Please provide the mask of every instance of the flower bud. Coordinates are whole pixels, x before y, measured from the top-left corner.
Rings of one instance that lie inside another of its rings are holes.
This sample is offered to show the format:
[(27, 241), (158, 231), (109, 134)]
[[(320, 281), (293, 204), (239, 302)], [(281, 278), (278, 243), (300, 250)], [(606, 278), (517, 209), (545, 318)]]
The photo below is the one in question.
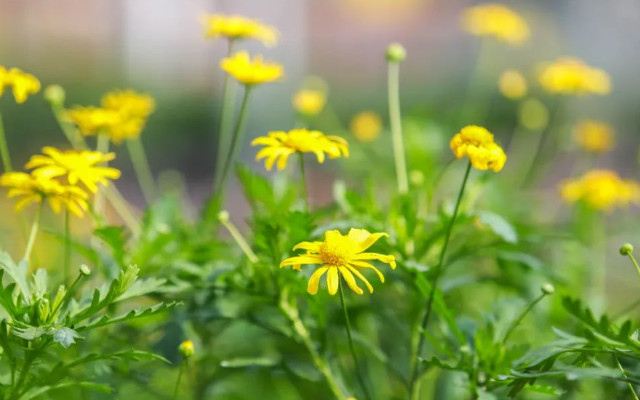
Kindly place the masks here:
[(37, 308), (37, 317), (38, 323), (43, 324), (47, 322), (50, 315), (50, 310), (51, 312), (49, 300), (45, 298), (43, 298), (38, 301)]
[(633, 247), (631, 244), (627, 243), (623, 244), (619, 251), (621, 255), (626, 256), (630, 255), (633, 251)]
[(63, 107), (65, 99), (65, 92), (62, 86), (55, 84), (47, 86), (44, 92), (44, 97), (47, 102), (52, 106)]
[(550, 283), (546, 283), (541, 286), (541, 291), (546, 295), (550, 295), (554, 293), (555, 291), (555, 287)]
[(82, 264), (79, 270), (80, 274), (86, 277), (86, 276), (90, 276), (91, 272), (90, 268), (86, 265)]
[(185, 340), (180, 344), (178, 349), (180, 354), (186, 359), (191, 357), (195, 353), (194, 344), (192, 340)]
[(401, 44), (397, 43), (392, 43), (394, 44), (389, 45), (386, 52), (386, 57), (387, 61), (395, 63), (399, 63), (403, 61), (406, 57), (406, 50)]
[(230, 216), (228, 211), (224, 210), (218, 213), (218, 217), (219, 221), (223, 222), (227, 222), (228, 221)]

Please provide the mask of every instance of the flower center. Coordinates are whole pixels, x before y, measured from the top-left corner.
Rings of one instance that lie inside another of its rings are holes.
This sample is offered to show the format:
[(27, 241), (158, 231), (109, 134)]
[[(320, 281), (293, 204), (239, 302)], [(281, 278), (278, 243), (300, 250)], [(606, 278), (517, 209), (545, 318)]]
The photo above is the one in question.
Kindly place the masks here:
[(325, 242), (320, 246), (319, 255), (323, 263), (332, 266), (337, 266), (335, 267), (346, 265), (349, 259), (349, 252), (345, 249), (340, 246), (333, 244)]

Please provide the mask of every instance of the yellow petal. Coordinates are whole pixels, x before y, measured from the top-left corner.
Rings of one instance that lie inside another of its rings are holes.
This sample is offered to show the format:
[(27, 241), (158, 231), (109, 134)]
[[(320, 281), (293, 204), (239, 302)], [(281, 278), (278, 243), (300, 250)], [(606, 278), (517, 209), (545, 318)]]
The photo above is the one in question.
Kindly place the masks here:
[(368, 289), (370, 293), (373, 293), (373, 288), (369, 281), (355, 268), (350, 265), (347, 264), (346, 267), (347, 268), (355, 275), (364, 282)]
[(311, 276), (308, 282), (308, 286), (307, 290), (309, 294), (314, 295), (317, 293), (320, 279), (329, 268), (327, 267), (321, 267), (316, 270)]
[(327, 274), (327, 282), (328, 290), (330, 295), (335, 295), (337, 292), (339, 285), (339, 281), (338, 268), (336, 267), (330, 267)]
[(385, 281), (384, 275), (375, 267), (369, 263), (362, 261), (350, 260), (349, 264), (353, 266), (359, 267), (362, 268), (373, 269), (377, 274), (380, 280), (384, 283)]
[(280, 263), (280, 268), (287, 266), (293, 265), (308, 264), (321, 264), (322, 260), (318, 256), (314, 255), (303, 255), (301, 256), (297, 256), (288, 258), (284, 260)]
[(362, 289), (358, 286), (352, 273), (347, 268), (343, 266), (338, 268), (339, 271), (344, 278), (350, 289), (361, 296), (364, 293)]

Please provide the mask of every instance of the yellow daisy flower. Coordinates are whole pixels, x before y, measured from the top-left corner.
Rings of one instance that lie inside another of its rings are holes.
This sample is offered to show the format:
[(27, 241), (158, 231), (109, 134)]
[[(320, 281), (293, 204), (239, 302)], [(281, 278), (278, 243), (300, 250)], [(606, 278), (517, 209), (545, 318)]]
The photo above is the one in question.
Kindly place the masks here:
[(263, 24), (255, 20), (240, 16), (231, 16), (219, 14), (209, 14), (203, 16), (201, 19), (205, 28), (204, 33), (205, 37), (210, 38), (225, 37), (231, 40), (256, 39), (268, 46), (274, 46), (277, 42), (278, 36), (278, 32), (274, 27)]
[(65, 112), (65, 118), (76, 125), (83, 136), (89, 136), (102, 134), (107, 135), (112, 142), (116, 144), (120, 144), (125, 140), (135, 138), (139, 136), (144, 126), (144, 119), (127, 117), (129, 116), (116, 110), (97, 107), (83, 107), (77, 106)]
[(499, 79), (498, 85), (500, 93), (505, 97), (512, 100), (516, 100), (524, 97), (527, 93), (527, 82), (523, 75), (518, 71), (514, 69), (508, 69), (502, 73)]
[(393, 270), (396, 266), (395, 257), (391, 255), (385, 255), (376, 253), (364, 252), (380, 238), (389, 235), (385, 233), (370, 233), (366, 230), (352, 228), (347, 235), (343, 235), (337, 230), (326, 231), (324, 242), (302, 242), (294, 246), (293, 250), (302, 249), (307, 251), (305, 254), (288, 258), (281, 262), (280, 267), (290, 266), (299, 271), (302, 264), (323, 264), (312, 275), (309, 280), (307, 290), (309, 294), (313, 295), (317, 293), (320, 279), (326, 273), (329, 294), (334, 295), (338, 289), (340, 274), (344, 278), (350, 289), (360, 295), (364, 293), (357, 283), (355, 277), (359, 278), (366, 286), (371, 294), (374, 288), (358, 269), (373, 269), (384, 284), (384, 275), (375, 267), (368, 262), (372, 260), (377, 260), (390, 265)]
[(544, 89), (551, 93), (567, 95), (577, 95), (596, 94), (601, 95), (608, 94), (611, 90), (610, 78), (604, 70), (597, 68), (591, 67), (581, 60), (576, 58), (564, 57), (550, 64), (542, 66), (539, 76), (540, 83)]
[(78, 216), (82, 216), (84, 212), (88, 210), (88, 194), (80, 188), (74, 186), (64, 185), (53, 179), (43, 178), (22, 172), (10, 172), (0, 175), (0, 185), (9, 188), (8, 198), (18, 198), (14, 210), (19, 211), (27, 205), (31, 203), (41, 203), (46, 200), (55, 213), (59, 213), (63, 208)]
[(114, 90), (104, 95), (102, 99), (101, 104), (104, 109), (117, 111), (131, 118), (136, 118), (145, 119), (155, 110), (155, 100), (150, 95), (138, 93), (130, 89), (128, 90)]
[(473, 167), (480, 170), (484, 170), (491, 169), (495, 172), (500, 172), (506, 163), (507, 157), (502, 148), (494, 142), (493, 136), (486, 128), (473, 125), (465, 127), (451, 139), (450, 145), (451, 149), (457, 158), (468, 157)]
[(81, 181), (91, 192), (96, 193), (98, 189), (97, 184), (108, 185), (109, 180), (118, 179), (121, 175), (120, 171), (114, 168), (101, 166), (99, 165), (115, 159), (115, 153), (110, 153), (104, 154), (97, 151), (77, 151), (73, 150), (61, 151), (52, 147), (44, 147), (42, 151), (43, 155), (32, 156), (25, 168), (34, 169), (32, 173), (35, 177), (40, 178), (49, 179), (59, 177), (65, 177), (71, 185), (76, 185)]
[(308, 116), (317, 116), (323, 109), (326, 102), (326, 95), (322, 90), (305, 89), (297, 92), (293, 98), (293, 105), (296, 111), (297, 111), (301, 114)]
[(265, 168), (270, 171), (277, 160), (277, 168), (280, 170), (285, 169), (289, 155), (296, 153), (314, 153), (319, 163), (323, 163), (327, 154), (329, 158), (348, 157), (349, 155), (348, 144), (344, 139), (337, 136), (328, 136), (317, 130), (295, 129), (288, 132), (281, 131), (269, 132), (267, 136), (259, 137), (255, 139), (251, 142), (251, 146), (260, 145), (266, 146), (258, 152), (256, 156), (256, 162), (266, 157), (265, 164)]
[(504, 5), (498, 4), (483, 4), (466, 9), (463, 14), (462, 19), (462, 24), (464, 29), (471, 34), (478, 36), (490, 36), (510, 44), (519, 45), (528, 39), (530, 35), (529, 27), (526, 21), (518, 14)]
[(38, 92), (41, 86), (39, 80), (34, 76), (24, 72), (17, 68), (12, 68), (8, 70), (0, 65), (0, 97), (2, 94), (5, 87), (11, 87), (16, 102), (20, 104), (25, 102), (29, 96)]
[(615, 144), (615, 136), (612, 127), (606, 123), (594, 120), (583, 120), (577, 124), (573, 131), (574, 140), (585, 150), (596, 153), (603, 153), (612, 149)]
[(280, 79), (283, 75), (283, 66), (277, 63), (263, 61), (262, 56), (258, 55), (251, 59), (249, 55), (246, 51), (241, 51), (231, 56), (222, 59), (220, 63), (220, 68), (229, 74), (238, 81), (246, 85), (253, 85), (273, 82)]
[(567, 180), (561, 183), (559, 188), (561, 196), (567, 203), (574, 203), (582, 201), (589, 206), (597, 210), (611, 211), (616, 207), (623, 207), (633, 204), (640, 204), (640, 184), (636, 181), (621, 178), (615, 171), (605, 170), (591, 170), (580, 178)]
[(360, 142), (371, 142), (375, 140), (379, 137), (382, 130), (382, 121), (379, 115), (372, 111), (364, 111), (355, 115), (350, 122), (350, 130)]

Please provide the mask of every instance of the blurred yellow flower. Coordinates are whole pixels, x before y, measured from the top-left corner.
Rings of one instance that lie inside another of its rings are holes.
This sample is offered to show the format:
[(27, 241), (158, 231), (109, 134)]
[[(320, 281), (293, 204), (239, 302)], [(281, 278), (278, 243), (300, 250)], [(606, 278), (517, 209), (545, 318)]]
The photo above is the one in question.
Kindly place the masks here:
[(382, 130), (382, 121), (379, 115), (372, 111), (362, 111), (353, 117), (350, 123), (350, 129), (358, 140), (364, 142), (370, 142), (375, 140), (379, 137)]
[(192, 340), (185, 340), (179, 345), (178, 350), (181, 355), (185, 358), (189, 358), (194, 355), (195, 351), (195, 349), (194, 344)]
[(484, 170), (491, 169), (495, 172), (500, 172), (506, 163), (507, 157), (502, 148), (494, 142), (493, 135), (486, 128), (473, 125), (465, 127), (451, 139), (450, 145), (451, 149), (457, 158), (468, 157), (473, 167), (477, 169)]
[(490, 36), (502, 41), (515, 45), (519, 45), (528, 39), (530, 35), (529, 27), (526, 21), (518, 14), (504, 5), (491, 3), (489, 4), (483, 4), (468, 8), (463, 12), (462, 19), (462, 25), (465, 30), (471, 34), (478, 36)]
[(281, 262), (280, 267), (291, 266), (299, 271), (302, 264), (323, 264), (312, 275), (309, 280), (307, 290), (309, 294), (313, 295), (317, 294), (320, 278), (327, 272), (327, 283), (329, 294), (334, 295), (339, 288), (340, 273), (345, 280), (350, 289), (360, 295), (364, 293), (357, 283), (355, 277), (363, 281), (370, 293), (374, 292), (373, 288), (369, 282), (358, 269), (373, 269), (384, 284), (384, 276), (379, 270), (367, 261), (372, 260), (377, 260), (390, 265), (394, 270), (396, 265), (394, 256), (375, 253), (364, 252), (380, 238), (389, 235), (385, 233), (370, 233), (366, 230), (352, 228), (347, 235), (343, 235), (337, 230), (326, 231), (324, 242), (302, 242), (294, 246), (293, 250), (302, 249), (307, 251), (305, 254), (288, 258)]
[(39, 177), (23, 172), (10, 172), (0, 175), (0, 185), (9, 188), (8, 197), (18, 199), (15, 205), (16, 211), (19, 211), (27, 205), (31, 203), (42, 203), (46, 200), (55, 213), (59, 213), (63, 208), (78, 216), (82, 216), (84, 212), (88, 210), (88, 194), (80, 188), (74, 186), (64, 185), (55, 180)]
[(0, 96), (3, 94), (5, 87), (11, 87), (16, 102), (20, 104), (25, 102), (29, 96), (38, 92), (41, 86), (39, 80), (34, 76), (24, 72), (17, 68), (12, 68), (8, 70), (2, 66), (0, 66)]
[(611, 91), (610, 79), (607, 73), (602, 69), (591, 67), (581, 60), (576, 58), (566, 57), (559, 59), (553, 63), (543, 66), (540, 73), (539, 78), (540, 83), (545, 90), (552, 93), (568, 95), (576, 95), (597, 94), (602, 95), (607, 94)]
[(519, 116), (520, 124), (526, 128), (532, 130), (539, 130), (543, 129), (547, 126), (549, 119), (549, 112), (545, 105), (539, 100), (534, 98), (530, 98), (523, 101), (519, 108)]
[(44, 147), (42, 151), (43, 155), (33, 155), (25, 167), (32, 170), (33, 177), (47, 179), (61, 177), (65, 177), (68, 181), (70, 185), (77, 185), (79, 181), (84, 184), (89, 191), (96, 193), (98, 189), (97, 184), (108, 185), (109, 180), (118, 179), (121, 175), (120, 171), (114, 168), (101, 166), (99, 165), (115, 159), (115, 153), (110, 153), (104, 154), (97, 151), (77, 151), (73, 150), (63, 151), (50, 147)]
[(583, 120), (576, 125), (573, 131), (574, 140), (585, 150), (596, 153), (606, 152), (612, 149), (615, 143), (614, 131), (611, 126), (603, 122), (594, 120)]
[(102, 134), (107, 135), (112, 142), (116, 144), (120, 144), (125, 140), (135, 138), (139, 136), (144, 126), (144, 119), (127, 117), (129, 116), (116, 110), (108, 109), (97, 107), (85, 107), (77, 106), (65, 112), (65, 118), (76, 125), (83, 136), (101, 135)]
[(640, 201), (640, 184), (633, 180), (627, 180), (620, 178), (615, 171), (605, 170), (591, 170), (580, 178), (567, 180), (560, 184), (560, 192), (562, 197), (566, 202), (571, 203), (582, 201), (591, 207), (597, 210), (611, 211), (616, 207), (624, 207), (630, 204), (638, 204)]
[(262, 24), (255, 20), (240, 16), (231, 16), (219, 14), (209, 14), (202, 17), (202, 21), (205, 29), (204, 34), (207, 38), (225, 37), (231, 40), (256, 39), (271, 47), (277, 43), (278, 36), (278, 32), (274, 27)]
[(499, 79), (498, 86), (501, 94), (507, 98), (514, 100), (524, 97), (527, 93), (527, 83), (525, 78), (519, 71), (512, 69), (508, 69), (502, 73)]
[(113, 90), (104, 95), (101, 102), (102, 108), (109, 110), (114, 110), (131, 118), (139, 118), (144, 120), (155, 110), (155, 101), (151, 95), (139, 93), (129, 89), (127, 90)]
[(249, 55), (246, 51), (241, 51), (231, 56), (223, 59), (220, 61), (220, 68), (232, 76), (238, 81), (246, 85), (253, 85), (273, 82), (280, 79), (284, 73), (282, 65), (276, 63), (263, 61), (262, 56), (258, 55), (251, 59)]
[(322, 90), (307, 89), (303, 89), (294, 94), (293, 101), (293, 105), (296, 111), (297, 111), (301, 114), (308, 116), (314, 116), (320, 113), (324, 108), (326, 101), (326, 95)]
[(295, 129), (288, 132), (281, 131), (269, 132), (267, 136), (259, 137), (255, 139), (251, 142), (251, 146), (260, 145), (266, 146), (256, 154), (256, 162), (266, 157), (265, 164), (265, 168), (270, 171), (277, 160), (277, 168), (280, 170), (285, 169), (289, 155), (296, 153), (314, 153), (319, 163), (323, 163), (325, 159), (325, 152), (330, 158), (349, 157), (348, 143), (344, 139), (337, 136), (326, 135), (317, 130)]

